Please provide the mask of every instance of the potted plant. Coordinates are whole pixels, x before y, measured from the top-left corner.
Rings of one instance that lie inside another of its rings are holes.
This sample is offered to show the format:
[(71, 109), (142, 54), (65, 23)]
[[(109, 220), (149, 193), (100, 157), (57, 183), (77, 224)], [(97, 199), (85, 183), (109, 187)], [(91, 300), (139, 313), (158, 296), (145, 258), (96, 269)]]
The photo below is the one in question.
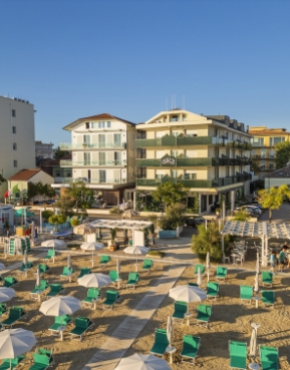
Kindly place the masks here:
[(111, 229), (110, 228), (111, 238), (111, 242), (109, 246), (109, 250), (111, 251), (115, 251), (116, 249), (115, 244), (115, 240), (117, 232), (117, 229), (115, 228)]

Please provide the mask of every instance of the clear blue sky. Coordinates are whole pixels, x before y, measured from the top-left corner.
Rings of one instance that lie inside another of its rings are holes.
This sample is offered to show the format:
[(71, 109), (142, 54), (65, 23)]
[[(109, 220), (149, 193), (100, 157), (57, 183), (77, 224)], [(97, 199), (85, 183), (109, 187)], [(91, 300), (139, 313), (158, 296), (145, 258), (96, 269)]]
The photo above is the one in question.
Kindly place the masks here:
[(166, 108), (166, 99), (171, 109), (172, 95), (176, 97), (176, 105), (182, 107), (185, 96), (185, 108), (197, 113), (212, 114), (226, 114), (246, 124), (290, 128), (289, 79), (290, 57), (290, 1), (286, 0), (175, 0), (33, 0), (0, 0), (0, 95), (8, 95), (26, 99), (35, 104), (36, 139), (51, 141), (57, 145), (62, 141), (70, 142), (70, 135), (61, 128), (80, 117), (107, 112), (135, 122), (142, 122)]

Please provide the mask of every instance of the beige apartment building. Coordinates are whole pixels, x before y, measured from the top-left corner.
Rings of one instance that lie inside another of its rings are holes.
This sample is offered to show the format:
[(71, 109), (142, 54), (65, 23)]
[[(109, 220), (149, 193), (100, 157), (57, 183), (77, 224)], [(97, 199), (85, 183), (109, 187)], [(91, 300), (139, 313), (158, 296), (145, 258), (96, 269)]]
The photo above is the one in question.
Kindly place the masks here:
[(136, 161), (137, 171), (136, 187), (137, 191), (147, 193), (156, 189), (158, 185), (166, 181), (179, 182), (189, 187), (191, 196), (198, 192), (200, 213), (208, 212), (213, 204), (219, 201), (220, 194), (225, 194), (233, 210), (237, 189), (246, 195), (249, 193), (252, 176), (250, 172), (250, 142), (251, 136), (248, 132), (248, 127), (241, 123), (227, 116), (207, 116), (180, 109), (174, 109), (161, 112), (144, 123), (138, 125), (139, 136), (144, 137), (135, 141), (138, 152), (138, 157)]
[(101, 200), (101, 205), (117, 205), (133, 196), (133, 189), (135, 185), (135, 161), (136, 155), (135, 146), (136, 132), (134, 123), (128, 121), (110, 114), (105, 113), (97, 115), (81, 118), (64, 127), (64, 129), (71, 132), (71, 143), (60, 143), (60, 149), (71, 151), (72, 155), (72, 159), (59, 161), (62, 168), (72, 168), (72, 178), (66, 178), (58, 179), (59, 183), (52, 184), (54, 188), (64, 188), (70, 186), (70, 181), (82, 181), (86, 183), (86, 187), (94, 190), (96, 201)]
[[(0, 174), (6, 179), (11, 177), (22, 169), (35, 167), (35, 140), (34, 117), (34, 106), (30, 103), (28, 101), (16, 98), (11, 98), (0, 96)], [(8, 183), (0, 184), (0, 198), (8, 188)]]

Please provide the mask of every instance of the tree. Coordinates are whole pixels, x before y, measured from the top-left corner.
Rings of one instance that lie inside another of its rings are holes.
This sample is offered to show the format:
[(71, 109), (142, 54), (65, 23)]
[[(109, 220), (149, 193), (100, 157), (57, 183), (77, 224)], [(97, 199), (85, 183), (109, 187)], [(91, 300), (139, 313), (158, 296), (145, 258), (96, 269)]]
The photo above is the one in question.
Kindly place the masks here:
[(61, 150), (60, 147), (57, 147), (57, 148), (54, 153), (54, 159), (60, 159), (70, 154), (69, 153), (68, 151)]
[(73, 206), (78, 214), (80, 209), (82, 214), (86, 214), (86, 209), (90, 208), (92, 204), (93, 198), (93, 194), (94, 196), (93, 190), (86, 188), (85, 183), (81, 182), (75, 182), (70, 184), (70, 188), (66, 190), (66, 195), (71, 198), (73, 202)]
[(290, 160), (290, 142), (288, 141), (284, 142), (282, 142), (278, 143), (275, 147), (276, 157), (276, 168), (279, 169), (286, 166), (287, 164)]
[(239, 221), (244, 222), (249, 220), (250, 218), (250, 216), (248, 212), (244, 210), (241, 210), (241, 209), (237, 211), (234, 216), (233, 220), (235, 221)]
[(163, 205), (163, 206), (167, 207), (173, 204), (180, 202), (186, 198), (188, 194), (188, 188), (183, 185), (184, 184), (178, 183), (166, 182), (164, 183), (159, 185), (157, 189), (152, 193), (152, 196), (155, 201), (157, 201)]
[(43, 211), (42, 212), (42, 216), (44, 220), (48, 221), (50, 217), (54, 215), (53, 211), (49, 210), (45, 210)]
[(55, 203), (55, 207), (59, 209), (60, 213), (61, 214), (65, 215), (67, 217), (71, 217), (74, 213), (73, 209), (74, 203), (70, 196), (64, 195)]
[(176, 203), (168, 206), (165, 211), (165, 216), (162, 217), (159, 221), (159, 225), (161, 229), (166, 230), (174, 230), (178, 227), (182, 225), (184, 221), (184, 217), (185, 207), (184, 205), (180, 203)]
[(285, 197), (290, 198), (290, 191), (287, 185), (281, 185), (279, 188), (275, 187), (273, 187), (269, 189), (264, 189), (259, 191), (258, 194), (258, 202), (264, 209), (268, 209), (269, 211), (269, 220), (271, 223), (272, 219), (272, 214), (273, 210), (276, 210), (280, 208), (285, 198)]
[(57, 230), (57, 226), (66, 222), (66, 217), (64, 215), (60, 214), (56, 215), (52, 215), (50, 218), (49, 216), (49, 223), (54, 224)]

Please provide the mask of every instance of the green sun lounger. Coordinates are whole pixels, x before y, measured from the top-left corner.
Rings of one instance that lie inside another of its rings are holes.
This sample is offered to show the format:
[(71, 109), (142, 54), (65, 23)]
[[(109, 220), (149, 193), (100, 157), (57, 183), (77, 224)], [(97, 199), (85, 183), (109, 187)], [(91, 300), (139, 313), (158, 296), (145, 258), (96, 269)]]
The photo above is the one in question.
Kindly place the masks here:
[(139, 282), (140, 278), (140, 277), (139, 273), (135, 272), (130, 272), (128, 276), (128, 280), (126, 284), (126, 286), (133, 287), (134, 290), (136, 285)]
[(208, 305), (200, 304), (197, 308), (197, 315), (196, 319), (197, 323), (203, 323), (200, 325), (203, 325), (208, 328), (209, 328), (209, 321), (211, 317), (212, 311), (212, 307)]
[(275, 295), (274, 291), (267, 291), (263, 290), (262, 292), (261, 290), (262, 302), (264, 303), (264, 307), (265, 306), (269, 305), (274, 307), (275, 299)]
[(49, 357), (45, 354), (33, 353), (33, 359), (34, 363), (33, 364), (28, 370), (45, 370), (50, 366), (52, 365), (53, 361), (53, 360), (52, 356)]
[(194, 267), (194, 275), (197, 275), (198, 273), (199, 268), (202, 275), (205, 273), (205, 265), (200, 264), (196, 264)]
[(260, 358), (261, 366), (262, 370), (278, 370), (279, 368), (279, 357), (278, 348), (274, 347), (260, 346)]
[(110, 262), (111, 261), (111, 257), (107, 255), (101, 255), (101, 257), (100, 264), (103, 265), (104, 265)]
[(268, 271), (263, 271), (262, 274), (262, 283), (264, 287), (266, 285), (264, 284), (270, 285), (272, 288), (273, 284), (273, 273)]
[(196, 283), (188, 283), (188, 285), (194, 287), (198, 287), (198, 284)]
[(66, 265), (63, 269), (62, 274), (59, 276), (62, 278), (70, 278), (74, 272), (75, 271), (74, 268), (68, 268)]
[(144, 259), (142, 267), (142, 270), (148, 271), (149, 272), (153, 266), (153, 260), (149, 259)]
[(252, 304), (253, 290), (252, 286), (241, 285), (240, 288), (240, 295), (241, 303), (244, 300), (249, 301), (250, 305)]
[(88, 329), (92, 327), (92, 322), (90, 319), (83, 317), (76, 317), (75, 320), (75, 327), (70, 331), (71, 337), (72, 340), (74, 336), (75, 337), (79, 337), (81, 342), (82, 339), (82, 336)]
[(49, 329), (51, 332), (52, 335), (55, 332), (59, 332), (58, 328), (61, 326), (66, 326), (71, 322), (72, 318), (70, 315), (63, 315), (55, 317), (55, 321), (54, 323)]
[(12, 276), (8, 276), (4, 278), (4, 282), (3, 286), (9, 288), (10, 288), (17, 285), (18, 284), (18, 280)]
[(94, 304), (96, 300), (98, 300), (101, 294), (100, 289), (98, 288), (89, 288), (87, 292), (87, 296), (82, 300), (82, 302), (85, 306), (87, 304), (92, 305)]
[[(189, 362), (193, 363), (195, 362), (195, 358), (197, 354), (198, 350), (200, 346), (200, 338), (198, 337), (193, 336), (189, 335), (184, 335), (183, 340), (183, 348), (181, 353), (182, 361), (185, 362)], [(188, 359), (189, 360), (184, 360), (184, 359)]]
[(31, 297), (33, 298), (37, 297), (45, 292), (49, 287), (48, 281), (43, 279), (40, 280), (40, 284), (39, 286), (35, 285), (35, 287), (30, 293)]
[(22, 307), (15, 306), (9, 309), (9, 315), (7, 319), (1, 322), (2, 326), (12, 328), (12, 325), (25, 316), (26, 313), (24, 311)]
[(233, 341), (229, 341), (230, 362), (230, 368), (246, 370), (247, 369), (246, 365), (247, 355), (247, 343)]
[(37, 267), (39, 270), (41, 275), (45, 273), (49, 270), (49, 266), (45, 264), (38, 264)]
[(28, 270), (30, 270), (33, 266), (32, 262), (27, 262), (27, 264), (22, 263), (21, 267), (18, 269), (18, 273), (24, 273)]
[(174, 312), (172, 316), (173, 320), (182, 320), (183, 323), (185, 313), (187, 312), (187, 303), (183, 301), (175, 301), (174, 304)]
[(119, 292), (117, 291), (108, 290), (107, 292), (106, 290), (106, 299), (103, 303), (103, 310), (105, 307), (109, 307), (112, 311), (113, 306), (117, 301), (120, 297)]
[(86, 267), (82, 267), (79, 274), (77, 278), (79, 278), (83, 277), (83, 276), (91, 273), (91, 269)]
[(224, 279), (225, 281), (227, 274), (227, 268), (225, 267), (218, 266), (216, 272), (216, 279)]
[(47, 293), (46, 298), (50, 298), (55, 297), (63, 290), (63, 288), (62, 284), (56, 283), (52, 284), (50, 284), (48, 288), (51, 290)]
[(215, 282), (208, 282), (207, 285), (207, 297), (209, 298), (213, 298), (217, 299), (217, 298), (219, 294), (219, 284)]
[(0, 316), (1, 316), (5, 313), (7, 312), (7, 307), (5, 303), (0, 303)]
[[(11, 359), (4, 359), (2, 364), (0, 366), (0, 370), (5, 370), (14, 369), (22, 362), (25, 357), (24, 355), (22, 355), (15, 357), (16, 358), (9, 360)], [(10, 368), (10, 364), (11, 362), (11, 366)]]
[(49, 260), (56, 256), (57, 254), (57, 253), (54, 249), (50, 249), (47, 251), (47, 255), (42, 259), (45, 260)]
[(111, 270), (110, 272), (109, 270), (109, 275), (113, 283), (117, 283), (116, 282), (119, 278), (118, 274), (116, 270)]
[(155, 338), (153, 346), (150, 351), (150, 353), (155, 355), (159, 355), (163, 357), (167, 347), (168, 347), (169, 343), (167, 337), (167, 333), (165, 329), (156, 329), (155, 332)]

